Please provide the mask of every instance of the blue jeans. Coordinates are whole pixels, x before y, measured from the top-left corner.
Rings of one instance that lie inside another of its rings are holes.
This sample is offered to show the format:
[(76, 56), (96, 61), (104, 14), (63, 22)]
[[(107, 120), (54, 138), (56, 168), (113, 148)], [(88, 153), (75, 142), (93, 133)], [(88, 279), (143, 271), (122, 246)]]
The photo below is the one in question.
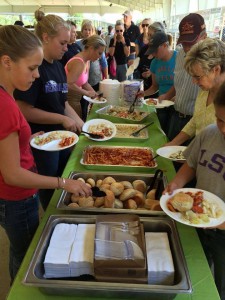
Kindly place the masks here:
[[(70, 148), (64, 150), (52, 152), (45, 151), (34, 149), (32, 149), (32, 150), (35, 160), (37, 167), (38, 173), (42, 175), (49, 176), (57, 177), (61, 175), (65, 167), (71, 152)], [(41, 204), (45, 211), (47, 207), (54, 192), (54, 190), (52, 189), (40, 189), (39, 192), (39, 196)]]
[(120, 82), (127, 80), (126, 74), (127, 68), (127, 64), (123, 64), (121, 65), (117, 65), (116, 72), (116, 79)]
[(18, 201), (9, 201), (0, 199), (0, 224), (4, 229), (8, 237), (10, 243), (9, 256), (9, 270), (11, 278), (11, 281), (13, 281), (16, 275), (32, 239), (39, 224), (39, 220), (38, 209), (39, 205), (37, 194), (26, 199)]

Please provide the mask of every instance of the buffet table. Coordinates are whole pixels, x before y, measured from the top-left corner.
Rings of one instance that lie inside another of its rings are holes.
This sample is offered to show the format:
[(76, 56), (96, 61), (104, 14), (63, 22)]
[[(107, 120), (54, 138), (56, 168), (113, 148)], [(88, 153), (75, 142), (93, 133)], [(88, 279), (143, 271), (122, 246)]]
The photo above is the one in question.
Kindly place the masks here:
[[(210, 270), (196, 232), (194, 228), (180, 224), (177, 224), (178, 231), (186, 260), (192, 284), (193, 292), (190, 294), (179, 294), (173, 299), (180, 300), (186, 300), (190, 299), (195, 300), (209, 299), (218, 300), (220, 299)], [(71, 296), (63, 296), (49, 295), (45, 294), (38, 288), (30, 286), (25, 286), (22, 282), (25, 276), (28, 267), (44, 227), (50, 215), (57, 215), (65, 213), (56, 209), (56, 205), (62, 191), (56, 189), (48, 208), (41, 221), (39, 227), (31, 244), (8, 296), (7, 300), (27, 300), (33, 299), (31, 300), (71, 299)], [(136, 146), (151, 147), (155, 150), (163, 145), (166, 141), (166, 137), (162, 132), (159, 126), (157, 118), (155, 113), (152, 113), (149, 117), (145, 119), (144, 124), (154, 120), (154, 124), (148, 128), (149, 138), (147, 141), (140, 144), (136, 144), (128, 142), (122, 144), (126, 146)], [(68, 177), (71, 171), (83, 172), (87, 170), (80, 163), (80, 161), (84, 147), (94, 144), (99, 145), (99, 142), (92, 141), (84, 136), (80, 136), (80, 139), (73, 151), (63, 174), (64, 177)], [(161, 157), (157, 157), (158, 168), (163, 170), (169, 182), (172, 179), (175, 173), (172, 163), (168, 160)], [(121, 145), (121, 143), (111, 140), (104, 142), (104, 145)], [(98, 118), (93, 108), (90, 114), (90, 118)], [(73, 296), (73, 299), (85, 299), (81, 297)], [(151, 173), (154, 173), (155, 169), (152, 169)], [(98, 298), (93, 295), (94, 300)], [(153, 299), (150, 294), (148, 298)], [(125, 168), (124, 172), (128, 172)], [(132, 172), (132, 169), (129, 172)]]

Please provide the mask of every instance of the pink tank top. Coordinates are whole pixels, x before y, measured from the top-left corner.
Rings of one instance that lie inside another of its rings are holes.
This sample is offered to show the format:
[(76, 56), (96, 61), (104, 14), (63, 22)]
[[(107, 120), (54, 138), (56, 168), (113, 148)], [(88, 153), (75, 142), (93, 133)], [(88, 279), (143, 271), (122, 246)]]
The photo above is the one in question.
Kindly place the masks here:
[[(81, 73), (83, 74), (80, 75), (75, 83), (77, 86), (82, 87), (82, 85), (86, 83), (88, 80), (88, 74), (87, 70)], [(81, 57), (77, 56), (72, 57), (70, 60), (69, 60), (65, 66), (65, 71), (67, 76), (68, 72), (67, 66), (70, 61), (77, 59), (83, 62), (84, 64), (84, 60)]]

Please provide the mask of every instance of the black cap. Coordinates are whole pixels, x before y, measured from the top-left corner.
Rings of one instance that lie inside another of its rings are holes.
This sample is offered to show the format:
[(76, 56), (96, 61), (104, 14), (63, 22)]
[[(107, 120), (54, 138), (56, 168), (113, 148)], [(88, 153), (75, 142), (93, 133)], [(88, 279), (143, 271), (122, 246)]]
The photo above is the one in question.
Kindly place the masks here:
[(24, 26), (24, 23), (22, 21), (18, 20), (16, 21), (15, 21), (14, 25)]
[(155, 53), (160, 45), (161, 45), (166, 42), (168, 42), (168, 38), (166, 33), (162, 32), (156, 32), (151, 38), (149, 42), (149, 47), (145, 54), (145, 55), (149, 55)]

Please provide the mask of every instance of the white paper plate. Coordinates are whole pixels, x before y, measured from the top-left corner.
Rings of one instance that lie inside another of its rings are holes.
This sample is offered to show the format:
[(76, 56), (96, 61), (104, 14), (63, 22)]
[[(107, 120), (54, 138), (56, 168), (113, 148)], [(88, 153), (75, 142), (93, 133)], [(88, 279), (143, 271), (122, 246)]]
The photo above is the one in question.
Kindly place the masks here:
[(101, 100), (99, 100), (96, 98), (93, 99), (87, 96), (83, 96), (84, 99), (91, 103), (96, 104), (100, 104), (107, 103), (107, 99), (106, 99), (103, 97), (101, 97)]
[[(191, 188), (184, 188), (182, 189), (178, 189), (174, 191), (172, 195), (167, 194), (163, 195), (160, 199), (160, 205), (164, 212), (173, 219), (179, 222), (190, 226), (202, 228), (205, 228), (217, 226), (221, 224), (225, 221), (225, 204), (222, 199), (212, 193), (209, 192), (204, 190)], [(195, 193), (198, 191), (203, 191), (203, 195), (204, 199), (211, 203), (215, 203), (216, 204), (220, 207), (222, 211), (222, 215), (218, 218), (209, 218), (210, 222), (206, 223), (196, 224), (192, 224), (187, 221), (183, 219), (181, 213), (177, 212), (173, 212), (168, 209), (167, 204), (168, 200), (173, 196), (179, 192), (191, 192)]]
[(143, 103), (148, 106), (153, 106), (158, 109), (168, 107), (174, 105), (174, 102), (169, 100), (162, 100), (161, 103), (158, 103), (158, 99), (152, 98), (155, 100), (157, 100), (157, 104), (156, 105), (152, 104), (148, 104), (147, 102), (150, 98), (146, 99), (145, 100), (144, 98)]
[(156, 153), (161, 156), (165, 158), (169, 159), (173, 161), (177, 161), (181, 162), (186, 160), (184, 159), (176, 159), (170, 158), (170, 155), (175, 153), (179, 151), (183, 151), (188, 147), (184, 146), (164, 146), (166, 147), (162, 147), (156, 150)]
[(50, 142), (43, 145), (39, 145), (35, 143), (35, 141), (37, 137), (33, 138), (30, 142), (30, 145), (34, 148), (41, 150), (50, 151), (58, 151), (63, 150), (67, 148), (71, 147), (77, 143), (79, 139), (79, 137), (74, 132), (68, 131), (59, 130), (57, 131), (53, 131), (45, 133), (44, 134), (39, 136), (41, 138), (45, 138), (50, 134), (55, 133), (59, 133), (64, 137), (74, 137), (74, 139), (73, 143), (67, 146), (63, 147), (62, 148), (59, 144), (62, 139), (62, 138), (57, 139), (53, 140)]
[(135, 59), (132, 65), (131, 64), (127, 70), (126, 75), (127, 76), (128, 76), (132, 75), (135, 69), (137, 69), (138, 66), (140, 61), (140, 57), (139, 57), (135, 58)]
[(100, 139), (97, 139), (93, 138), (86, 134), (84, 135), (91, 139), (95, 141), (99, 141), (99, 142), (108, 140), (112, 138), (116, 135), (116, 126), (111, 122), (105, 119), (93, 119), (91, 120), (90, 120), (85, 123), (84, 124), (82, 130), (91, 133), (89, 129), (90, 126), (93, 125), (98, 125), (103, 124), (107, 127), (113, 128), (112, 129), (113, 131), (111, 136)]
[(133, 63), (134, 69), (137, 69), (138, 65), (139, 67), (140, 57), (136, 57)]

